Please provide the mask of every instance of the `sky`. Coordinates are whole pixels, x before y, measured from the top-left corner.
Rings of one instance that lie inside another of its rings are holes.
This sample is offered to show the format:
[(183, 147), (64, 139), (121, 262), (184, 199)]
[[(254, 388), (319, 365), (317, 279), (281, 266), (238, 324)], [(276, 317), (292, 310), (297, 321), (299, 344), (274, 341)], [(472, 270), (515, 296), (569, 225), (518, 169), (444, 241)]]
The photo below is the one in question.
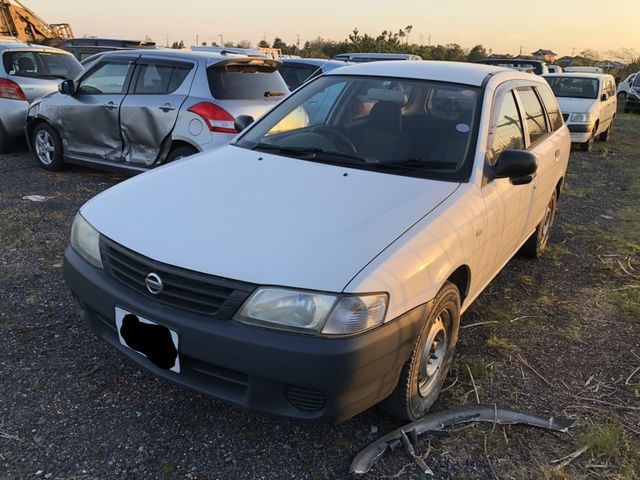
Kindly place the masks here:
[(183, 40), (187, 46), (203, 41), (233, 41), (249, 40), (255, 44), (264, 37), (271, 43), (276, 35), (289, 44), (295, 44), (299, 36), (301, 44), (317, 37), (343, 41), (356, 26), (360, 32), (375, 35), (385, 30), (396, 31), (408, 25), (413, 25), (410, 42), (428, 44), (457, 43), (467, 49), (479, 43), (495, 53), (528, 54), (540, 48), (552, 50), (560, 55), (577, 54), (586, 49), (605, 52), (622, 48), (640, 49), (640, 0), (439, 0), (317, 0), (313, 2), (286, 0), (272, 0), (268, 2), (253, 0), (227, 1), (213, 0), (21, 0), (48, 23), (70, 23), (77, 37), (92, 35), (107, 38), (144, 39), (146, 34), (160, 45)]

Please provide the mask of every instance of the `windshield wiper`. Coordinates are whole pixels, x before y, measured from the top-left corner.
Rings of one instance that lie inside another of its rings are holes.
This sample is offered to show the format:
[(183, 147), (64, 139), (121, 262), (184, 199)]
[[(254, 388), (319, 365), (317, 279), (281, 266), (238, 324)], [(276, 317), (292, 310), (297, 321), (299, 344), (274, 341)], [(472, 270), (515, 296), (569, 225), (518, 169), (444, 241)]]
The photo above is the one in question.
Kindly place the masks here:
[(456, 162), (426, 161), (419, 159), (406, 159), (408, 160), (399, 161), (372, 163), (367, 164), (377, 169), (391, 169), (412, 170), (416, 171), (425, 170), (436, 170), (457, 169), (458, 165)]
[(269, 98), (269, 97), (282, 96), (286, 95), (286, 93), (277, 91), (265, 91), (264, 93), (264, 97)]
[(255, 150), (274, 151), (286, 155), (292, 155), (298, 157), (309, 157), (311, 160), (317, 158), (323, 160), (327, 160), (327, 157), (336, 157), (342, 159), (358, 161), (356, 163), (365, 163), (365, 159), (354, 154), (326, 150), (319, 147), (290, 147), (264, 143), (258, 143), (251, 149)]

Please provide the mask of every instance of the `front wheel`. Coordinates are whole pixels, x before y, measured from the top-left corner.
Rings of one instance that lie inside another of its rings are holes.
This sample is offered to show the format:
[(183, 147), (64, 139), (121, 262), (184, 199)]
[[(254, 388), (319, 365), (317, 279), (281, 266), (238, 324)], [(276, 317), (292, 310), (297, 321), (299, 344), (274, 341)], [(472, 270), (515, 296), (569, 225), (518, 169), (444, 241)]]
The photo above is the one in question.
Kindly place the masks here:
[(611, 121), (611, 122), (608, 128), (603, 132), (599, 135), (599, 140), (603, 142), (609, 141), (608, 140), (611, 134), (613, 128), (615, 116)]
[(400, 418), (412, 421), (419, 419), (428, 411), (438, 397), (452, 361), (457, 341), (460, 322), (460, 294), (456, 286), (450, 282), (446, 282), (433, 301), (433, 306), (426, 320), (423, 328), (415, 344), (410, 358), (403, 367), (398, 384), (392, 394), (382, 402), (380, 406), (389, 413)]
[(545, 211), (544, 217), (534, 232), (524, 244), (520, 252), (523, 256), (531, 258), (538, 258), (542, 256), (547, 249), (550, 236), (551, 229), (555, 221), (557, 209), (557, 193), (555, 189)]
[(187, 145), (182, 145), (172, 150), (167, 157), (165, 163), (169, 163), (198, 153), (198, 150), (191, 146)]
[(64, 162), (62, 152), (62, 143), (59, 135), (55, 129), (46, 123), (39, 123), (35, 128), (32, 137), (32, 148), (36, 158), (42, 168), (51, 171), (60, 171), (64, 166)]

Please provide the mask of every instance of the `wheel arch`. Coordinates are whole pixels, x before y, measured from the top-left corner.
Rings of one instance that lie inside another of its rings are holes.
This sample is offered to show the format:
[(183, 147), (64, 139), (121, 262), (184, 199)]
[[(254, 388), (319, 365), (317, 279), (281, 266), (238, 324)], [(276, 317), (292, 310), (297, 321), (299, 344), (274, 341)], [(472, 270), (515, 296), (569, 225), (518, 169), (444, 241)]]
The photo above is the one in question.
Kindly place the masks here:
[(452, 283), (457, 287), (460, 294), (460, 301), (462, 306), (468, 295), (471, 278), (471, 272), (469, 266), (465, 264), (458, 267), (448, 276), (446, 280)]

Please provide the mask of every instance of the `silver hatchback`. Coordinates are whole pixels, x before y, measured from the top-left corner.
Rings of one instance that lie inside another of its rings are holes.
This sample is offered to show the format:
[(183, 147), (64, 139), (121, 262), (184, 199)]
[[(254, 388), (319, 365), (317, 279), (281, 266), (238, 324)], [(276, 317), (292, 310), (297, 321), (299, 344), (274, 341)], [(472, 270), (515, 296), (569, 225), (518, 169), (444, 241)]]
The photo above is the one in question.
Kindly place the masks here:
[(235, 120), (239, 116), (259, 117), (288, 94), (289, 90), (277, 70), (279, 62), (270, 59), (212, 53), (163, 50), (145, 50), (106, 53), (87, 65), (86, 69), (75, 79), (61, 83), (60, 92), (35, 101), (28, 111), (26, 134), (36, 158), (44, 169), (59, 170), (67, 163), (84, 164), (104, 169), (137, 172), (228, 143), (236, 134)]
[(82, 70), (82, 66), (70, 53), (55, 48), (26, 44), (16, 41), (4, 40), (0, 45), (0, 128), (0, 153), (8, 152), (13, 146), (16, 140), (24, 136), (24, 129), (29, 103), (37, 98), (55, 91), (61, 80), (73, 78)]

